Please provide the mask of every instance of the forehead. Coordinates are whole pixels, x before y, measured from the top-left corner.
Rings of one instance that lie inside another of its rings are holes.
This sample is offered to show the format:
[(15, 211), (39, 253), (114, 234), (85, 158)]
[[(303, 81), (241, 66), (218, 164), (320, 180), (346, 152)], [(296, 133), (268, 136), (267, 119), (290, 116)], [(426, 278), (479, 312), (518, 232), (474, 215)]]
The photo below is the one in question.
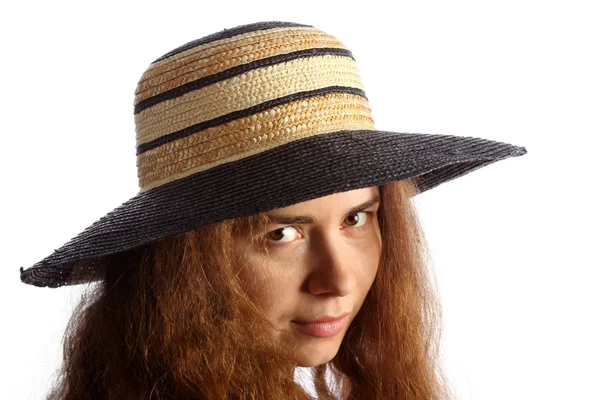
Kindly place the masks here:
[(266, 213), (269, 219), (280, 219), (286, 216), (297, 216), (301, 214), (307, 216), (317, 216), (321, 218), (325, 217), (330, 214), (334, 215), (351, 211), (356, 208), (363, 206), (366, 208), (373, 205), (379, 201), (379, 187), (374, 186), (372, 187), (364, 188), (343, 192), (337, 193), (284, 207), (273, 210)]

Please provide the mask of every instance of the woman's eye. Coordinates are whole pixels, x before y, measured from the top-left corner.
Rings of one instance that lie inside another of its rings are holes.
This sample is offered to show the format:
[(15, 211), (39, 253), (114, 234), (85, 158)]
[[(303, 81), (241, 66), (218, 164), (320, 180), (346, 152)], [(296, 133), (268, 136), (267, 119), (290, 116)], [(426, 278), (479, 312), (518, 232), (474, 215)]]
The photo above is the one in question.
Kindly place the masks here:
[[(285, 243), (293, 241), (294, 237), (297, 232), (292, 226), (286, 226), (288, 227), (283, 227), (272, 231), (267, 233), (268, 238), (276, 242), (281, 243)], [(287, 240), (281, 240), (286, 239), (287, 236)]]
[[(267, 235), (268, 239), (274, 242), (281, 243), (287, 243), (293, 241), (298, 234), (298, 231), (292, 226), (287, 226), (268, 232)], [(344, 221), (347, 226), (354, 228), (358, 228), (366, 224), (368, 220), (370, 212), (361, 211), (354, 214), (347, 216)]]
[[(348, 216), (345, 220), (349, 226), (354, 227), (358, 227), (362, 226), (367, 222), (368, 218), (368, 213), (363, 211), (361, 211), (354, 214)], [(361, 215), (362, 213), (362, 218), (357, 218), (357, 216)]]

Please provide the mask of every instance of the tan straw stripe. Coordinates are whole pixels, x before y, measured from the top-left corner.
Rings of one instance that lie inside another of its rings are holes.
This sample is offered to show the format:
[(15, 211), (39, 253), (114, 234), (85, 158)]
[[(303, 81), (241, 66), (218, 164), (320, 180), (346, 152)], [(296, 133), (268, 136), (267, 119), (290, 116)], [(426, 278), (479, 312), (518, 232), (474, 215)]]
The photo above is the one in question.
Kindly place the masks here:
[(187, 57), (192, 56), (197, 52), (201, 52), (207, 49), (221, 46), (228, 43), (234, 43), (246, 40), (246, 38), (259, 38), (265, 35), (271, 35), (276, 32), (280, 32), (284, 37), (286, 32), (292, 34), (307, 32), (323, 32), (318, 29), (313, 27), (275, 27), (275, 28), (252, 31), (233, 36), (211, 41), (207, 43), (196, 46), (159, 61), (152, 63), (148, 68), (142, 77), (139, 82), (143, 82), (147, 79), (163, 74), (164, 72), (177, 67), (182, 63), (187, 63)]
[[(292, 29), (280, 29), (260, 35), (249, 35), (241, 40), (229, 40), (220, 45), (214, 45), (208, 48), (195, 49), (195, 51), (185, 58), (169, 64), (163, 64), (161, 68), (150, 69), (146, 71), (136, 90), (135, 104), (151, 97), (180, 86), (186, 83), (209, 76), (240, 65), (274, 56), (312, 48), (345, 48), (343, 44), (331, 36), (312, 28), (312, 31), (293, 29), (299, 32), (290, 37), (286, 36), (286, 32)], [(165, 71), (158, 75), (159, 70)]]
[(315, 135), (343, 130), (360, 129), (375, 129), (371, 111), (366, 99), (360, 96), (344, 93), (334, 93), (284, 104), (249, 117), (238, 119), (222, 125), (204, 130), (195, 134), (164, 145), (139, 155), (137, 159), (140, 190), (144, 191), (224, 163), (240, 159), (278, 146), (288, 142)]
[(294, 93), (332, 86), (346, 86), (363, 89), (363, 87), (356, 64), (352, 58), (332, 55), (325, 55), (299, 59), (254, 70), (191, 92), (179, 97), (152, 106), (135, 115), (136, 127), (136, 141), (137, 145), (151, 141), (168, 134), (205, 121), (236, 111), (248, 108), (258, 104)]

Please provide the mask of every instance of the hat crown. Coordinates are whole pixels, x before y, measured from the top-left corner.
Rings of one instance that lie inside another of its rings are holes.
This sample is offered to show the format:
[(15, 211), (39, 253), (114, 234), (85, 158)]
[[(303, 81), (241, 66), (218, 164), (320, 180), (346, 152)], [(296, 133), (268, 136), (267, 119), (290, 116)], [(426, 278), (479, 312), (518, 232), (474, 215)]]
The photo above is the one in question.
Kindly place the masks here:
[(296, 140), (321, 134), (360, 129), (375, 130), (374, 122), (354, 58), (349, 50), (335, 37), (312, 26), (286, 22), (262, 22), (227, 29), (180, 46), (154, 61), (146, 70), (139, 81), (135, 93), (134, 111), (136, 130), (137, 162), (140, 191), (144, 191), (213, 167), (257, 154)]

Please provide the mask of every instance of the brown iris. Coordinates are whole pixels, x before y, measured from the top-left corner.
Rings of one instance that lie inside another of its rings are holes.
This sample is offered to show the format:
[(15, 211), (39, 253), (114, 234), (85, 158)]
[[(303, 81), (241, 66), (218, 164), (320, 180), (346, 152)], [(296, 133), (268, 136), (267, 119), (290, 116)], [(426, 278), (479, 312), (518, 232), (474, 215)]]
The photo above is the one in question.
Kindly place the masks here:
[(282, 231), (287, 227), (283, 227), (285, 228), (280, 228), (275, 230), (268, 233), (269, 238), (277, 241), (282, 239), (283, 237)]
[(346, 218), (346, 221), (353, 220), (354, 222), (355, 223), (350, 223), (347, 225), (353, 226), (357, 223), (359, 222), (359, 218), (357, 216), (358, 213), (354, 213), (356, 214), (350, 215)]

